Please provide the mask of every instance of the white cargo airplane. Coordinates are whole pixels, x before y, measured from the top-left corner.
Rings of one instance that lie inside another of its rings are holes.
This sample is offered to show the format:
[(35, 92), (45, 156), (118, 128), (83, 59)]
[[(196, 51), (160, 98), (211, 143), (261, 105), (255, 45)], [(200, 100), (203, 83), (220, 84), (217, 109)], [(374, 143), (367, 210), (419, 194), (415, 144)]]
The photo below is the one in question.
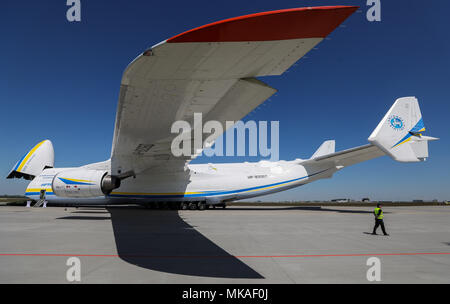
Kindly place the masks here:
[(286, 190), (329, 177), (341, 169), (360, 162), (387, 155), (400, 162), (420, 162), (428, 158), (428, 141), (437, 139), (421, 135), (425, 130), (417, 99), (412, 97), (398, 99), (369, 138), (369, 145), (335, 153), (335, 141), (326, 141), (310, 159), (289, 161), (229, 164), (213, 164), (191, 165), (188, 157), (175, 158), (171, 152), (171, 143), (176, 135), (171, 133), (171, 125), (178, 120), (193, 122), (194, 113), (202, 113), (205, 119), (223, 122), (240, 120), (275, 93), (274, 89), (254, 77), (281, 75), (320, 42), (358, 8), (348, 6), (300, 8), (254, 14), (213, 23), (178, 35), (154, 46), (135, 59), (126, 69), (122, 78), (111, 157), (108, 161), (75, 168), (54, 168), (54, 153), (52, 143), (48, 140), (41, 142), (16, 163), (8, 177), (31, 179), (25, 195), (34, 200), (45, 199), (49, 202), (75, 204), (171, 203), (173, 207), (199, 209), (212, 205), (224, 205), (229, 201), (246, 199)]

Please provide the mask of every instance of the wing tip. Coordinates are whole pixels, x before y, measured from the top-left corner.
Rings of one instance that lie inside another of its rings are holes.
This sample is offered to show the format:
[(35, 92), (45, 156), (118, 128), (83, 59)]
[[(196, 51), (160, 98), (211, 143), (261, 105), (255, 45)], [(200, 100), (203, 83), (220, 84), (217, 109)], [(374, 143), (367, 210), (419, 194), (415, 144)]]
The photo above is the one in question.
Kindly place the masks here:
[(308, 38), (324, 38), (360, 7), (357, 6), (322, 6), (318, 7), (305, 7), (263, 12), (227, 19), (202, 26), (185, 32), (175, 36), (167, 40), (168, 43), (205, 42), (241, 42), (282, 40)]

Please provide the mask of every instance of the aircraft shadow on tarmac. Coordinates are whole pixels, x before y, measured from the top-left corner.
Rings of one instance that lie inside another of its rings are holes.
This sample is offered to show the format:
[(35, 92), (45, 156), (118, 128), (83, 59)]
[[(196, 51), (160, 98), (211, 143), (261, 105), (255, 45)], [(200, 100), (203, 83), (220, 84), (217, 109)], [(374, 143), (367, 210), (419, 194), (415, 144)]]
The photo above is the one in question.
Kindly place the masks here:
[(109, 220), (112, 218), (108, 217), (104, 217), (86, 216), (64, 216), (66, 217), (55, 218), (58, 220), (84, 220), (88, 221), (99, 220)]
[(75, 214), (98, 214), (96, 215), (101, 214), (108, 214), (109, 216), (109, 212), (107, 211), (102, 212), (100, 211), (75, 211), (70, 213)]
[(177, 211), (162, 211), (131, 207), (108, 207), (107, 209), (110, 213), (118, 254), (122, 260), (140, 267), (157, 271), (176, 274), (195, 276), (219, 278), (252, 279), (264, 279), (261, 275), (235, 257), (229, 254), (182, 220)]

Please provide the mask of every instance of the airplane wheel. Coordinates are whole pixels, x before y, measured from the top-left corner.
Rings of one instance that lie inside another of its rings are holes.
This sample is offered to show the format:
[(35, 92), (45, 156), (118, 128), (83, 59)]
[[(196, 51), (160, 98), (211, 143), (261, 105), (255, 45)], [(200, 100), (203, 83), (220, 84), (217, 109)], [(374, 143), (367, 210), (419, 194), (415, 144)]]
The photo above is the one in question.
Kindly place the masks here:
[(187, 210), (188, 208), (188, 204), (184, 202), (182, 204), (181, 202), (180, 209), (183, 210)]
[(225, 209), (226, 209), (227, 205), (226, 207), (226, 204), (223, 204), (222, 208)]
[(196, 210), (198, 208), (197, 203), (189, 203), (189, 209), (192, 210)]
[(201, 211), (205, 210), (206, 208), (206, 204), (204, 203), (199, 203), (198, 205), (198, 209)]

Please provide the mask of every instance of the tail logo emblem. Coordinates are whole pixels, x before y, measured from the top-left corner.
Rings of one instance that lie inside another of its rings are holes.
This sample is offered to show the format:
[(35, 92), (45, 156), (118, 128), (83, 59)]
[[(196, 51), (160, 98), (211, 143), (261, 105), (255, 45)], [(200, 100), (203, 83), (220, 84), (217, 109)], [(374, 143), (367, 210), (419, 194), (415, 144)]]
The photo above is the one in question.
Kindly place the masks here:
[(404, 130), (405, 126), (404, 122), (402, 118), (398, 116), (391, 116), (388, 121), (389, 121), (391, 128), (392, 128), (397, 131), (401, 131)]

